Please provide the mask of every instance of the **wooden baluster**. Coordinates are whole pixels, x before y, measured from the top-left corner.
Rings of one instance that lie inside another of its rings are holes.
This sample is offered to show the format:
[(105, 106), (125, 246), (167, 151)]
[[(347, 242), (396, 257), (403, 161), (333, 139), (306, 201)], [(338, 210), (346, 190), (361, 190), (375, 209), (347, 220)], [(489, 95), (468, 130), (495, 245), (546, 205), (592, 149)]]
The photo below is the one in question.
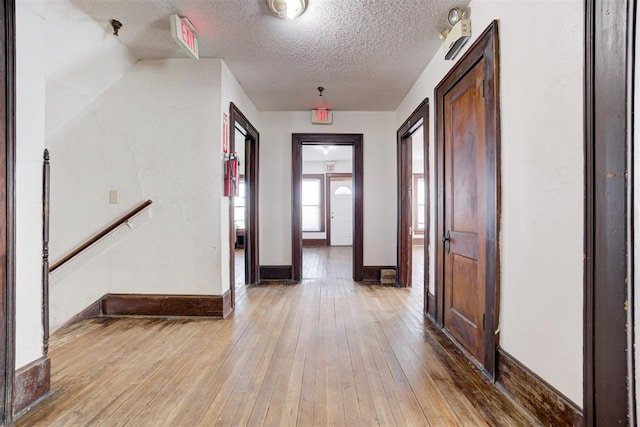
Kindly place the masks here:
[(45, 357), (48, 353), (49, 339), (49, 248), (49, 219), (50, 185), (50, 159), (48, 150), (44, 149), (43, 174), (43, 179), (42, 212), (43, 220), (42, 237), (43, 241), (42, 256), (42, 311), (43, 333), (43, 349)]

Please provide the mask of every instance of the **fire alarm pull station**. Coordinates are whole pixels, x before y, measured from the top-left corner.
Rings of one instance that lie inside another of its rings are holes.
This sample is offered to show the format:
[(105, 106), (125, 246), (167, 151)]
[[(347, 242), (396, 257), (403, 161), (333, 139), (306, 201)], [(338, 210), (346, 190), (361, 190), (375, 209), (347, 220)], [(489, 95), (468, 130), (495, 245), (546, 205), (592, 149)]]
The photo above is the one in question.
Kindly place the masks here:
[(236, 153), (232, 153), (225, 159), (224, 172), (224, 197), (237, 197), (239, 194), (239, 177), (238, 172), (239, 162)]

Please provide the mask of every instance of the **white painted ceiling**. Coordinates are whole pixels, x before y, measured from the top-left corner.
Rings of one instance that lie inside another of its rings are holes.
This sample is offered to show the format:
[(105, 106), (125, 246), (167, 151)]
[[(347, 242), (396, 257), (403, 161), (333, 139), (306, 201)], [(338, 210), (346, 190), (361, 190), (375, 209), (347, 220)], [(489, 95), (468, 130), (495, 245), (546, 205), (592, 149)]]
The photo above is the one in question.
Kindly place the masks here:
[[(336, 110), (367, 111), (394, 111), (442, 43), (437, 35), (447, 27), (446, 14), (452, 6), (467, 6), (468, 0), (308, 0), (308, 9), (300, 18), (290, 21), (276, 18), (269, 11), (265, 0), (46, 0), (57, 11), (56, 16), (64, 16), (64, 7), (71, 7), (85, 14), (108, 31), (110, 18), (122, 21), (119, 41), (124, 44), (132, 57), (139, 59), (164, 58), (182, 58), (188, 56), (171, 40), (168, 15), (175, 13), (189, 18), (196, 27), (201, 57), (223, 59), (259, 110), (267, 111), (290, 110), (305, 110), (322, 104)], [(326, 87), (323, 98), (318, 97), (317, 86)]]

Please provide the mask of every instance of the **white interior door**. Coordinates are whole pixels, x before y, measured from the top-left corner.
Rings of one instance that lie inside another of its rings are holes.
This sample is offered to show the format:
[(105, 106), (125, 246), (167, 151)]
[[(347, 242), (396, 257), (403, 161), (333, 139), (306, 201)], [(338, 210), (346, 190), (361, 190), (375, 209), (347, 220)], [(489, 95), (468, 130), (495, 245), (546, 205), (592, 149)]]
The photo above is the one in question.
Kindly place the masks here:
[(331, 180), (330, 192), (330, 202), (331, 206), (330, 219), (331, 223), (330, 228), (331, 232), (330, 241), (331, 246), (351, 246), (353, 243), (353, 187), (351, 179), (345, 180), (335, 180)]

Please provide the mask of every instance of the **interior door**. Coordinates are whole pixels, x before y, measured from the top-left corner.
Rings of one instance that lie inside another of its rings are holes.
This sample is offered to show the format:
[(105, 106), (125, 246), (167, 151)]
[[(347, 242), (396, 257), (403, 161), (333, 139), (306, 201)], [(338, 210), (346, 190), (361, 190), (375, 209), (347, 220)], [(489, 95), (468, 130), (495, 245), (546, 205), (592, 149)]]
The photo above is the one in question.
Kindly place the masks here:
[(485, 59), (473, 66), (444, 97), (444, 232), (443, 240), (444, 246), (444, 327), (470, 352), (479, 360), (484, 360), (484, 328), (483, 321), (485, 301), (486, 237), (486, 184), (485, 115), (483, 93), (483, 77), (485, 73)]
[(330, 217), (331, 224), (330, 228), (331, 232), (330, 241), (330, 246), (351, 246), (353, 242), (353, 190), (352, 179), (342, 180), (332, 179), (330, 187), (330, 206), (331, 208)]

